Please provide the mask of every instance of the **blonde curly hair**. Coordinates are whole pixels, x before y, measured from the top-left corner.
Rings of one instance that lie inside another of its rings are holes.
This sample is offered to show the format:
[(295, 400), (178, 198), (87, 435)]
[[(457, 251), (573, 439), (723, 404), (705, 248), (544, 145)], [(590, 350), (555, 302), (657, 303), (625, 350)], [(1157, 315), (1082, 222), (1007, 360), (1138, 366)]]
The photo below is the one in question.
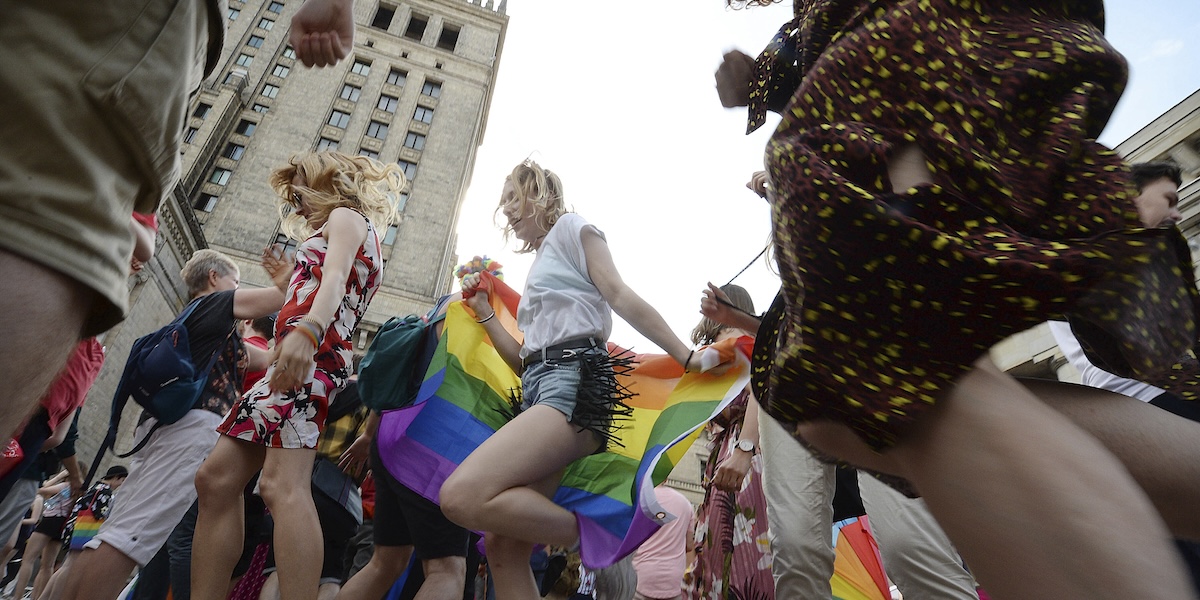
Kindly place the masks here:
[[(564, 203), (562, 182), (558, 175), (548, 169), (544, 169), (534, 161), (527, 159), (516, 166), (506, 180), (512, 183), (514, 196), (520, 203), (518, 212), (523, 213), (528, 203), (532, 203), (536, 209), (534, 217), (547, 232), (567, 210)], [(516, 253), (528, 253), (536, 250), (531, 242), (526, 242)], [(513, 233), (511, 226), (506, 223), (503, 227), (503, 233), (506, 243)], [(495, 214), (500, 214), (508, 198), (502, 197)]]
[[(292, 197), (295, 192), (302, 193), (315, 218), (324, 222), (335, 208), (348, 207), (365, 215), (379, 232), (399, 220), (395, 202), (406, 184), (403, 172), (397, 165), (384, 163), (365, 156), (353, 156), (335, 151), (298, 153), (290, 158), (288, 164), (273, 171), (267, 181), (281, 198), (280, 209), (283, 231), (295, 239), (301, 240), (311, 235), (313, 230), (304, 217), (296, 213), (297, 203)], [(298, 173), (308, 185), (297, 186), (292, 183)]]

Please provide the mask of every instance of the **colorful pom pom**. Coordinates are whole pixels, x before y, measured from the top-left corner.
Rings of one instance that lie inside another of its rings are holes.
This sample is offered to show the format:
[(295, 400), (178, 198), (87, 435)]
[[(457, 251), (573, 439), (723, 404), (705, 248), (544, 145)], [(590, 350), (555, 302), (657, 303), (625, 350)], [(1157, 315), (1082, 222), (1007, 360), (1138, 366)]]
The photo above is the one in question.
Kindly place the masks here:
[(490, 259), (486, 256), (475, 256), (472, 260), (457, 267), (455, 274), (460, 283), (462, 279), (468, 275), (485, 271), (489, 272), (498, 279), (503, 280), (502, 265), (497, 261)]

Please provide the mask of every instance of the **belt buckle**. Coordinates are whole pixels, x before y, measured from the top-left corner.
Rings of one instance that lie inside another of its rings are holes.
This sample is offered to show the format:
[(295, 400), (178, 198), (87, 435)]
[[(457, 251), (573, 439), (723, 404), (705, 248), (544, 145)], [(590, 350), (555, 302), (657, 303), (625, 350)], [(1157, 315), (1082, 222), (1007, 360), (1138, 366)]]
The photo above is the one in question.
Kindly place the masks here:
[(567, 348), (562, 350), (562, 358), (564, 359), (573, 358), (579, 354), (579, 350), (572, 348)]

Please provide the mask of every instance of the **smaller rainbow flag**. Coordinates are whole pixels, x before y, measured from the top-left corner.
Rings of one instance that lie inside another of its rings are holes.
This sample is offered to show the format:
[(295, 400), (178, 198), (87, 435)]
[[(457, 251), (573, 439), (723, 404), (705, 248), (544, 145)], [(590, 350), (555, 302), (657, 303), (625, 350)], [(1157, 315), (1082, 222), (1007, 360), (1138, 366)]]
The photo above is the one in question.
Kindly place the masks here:
[(842, 520), (833, 524), (832, 530), (835, 552), (834, 574), (830, 580), (834, 600), (891, 600), (890, 588), (883, 567), (877, 544), (871, 532), (868, 517), (864, 516)]
[[(626, 402), (634, 411), (617, 432), (616, 441), (607, 452), (582, 458), (568, 467), (553, 501), (578, 515), (580, 534), (580, 553), (584, 566), (594, 569), (610, 566), (634, 550), (663, 524), (674, 518), (656, 502), (653, 490), (684, 456), (703, 425), (727, 406), (749, 382), (749, 337), (716, 345), (723, 359), (736, 362), (724, 375), (685, 374), (681, 366), (667, 355), (641, 355), (622, 383), (636, 395)], [(485, 332), (460, 301), (448, 306), (443, 332), (414, 405), (384, 413), (377, 438), (383, 462), (395, 479), (435, 503), (441, 486), (456, 466), (488, 437), (507, 422), (511, 392), (520, 388), (520, 381), (493, 348)], [(489, 298), (502, 325), (520, 341), (515, 319), (519, 295), (500, 281), (484, 276), (490, 287)], [(610, 343), (610, 353), (626, 352)]]

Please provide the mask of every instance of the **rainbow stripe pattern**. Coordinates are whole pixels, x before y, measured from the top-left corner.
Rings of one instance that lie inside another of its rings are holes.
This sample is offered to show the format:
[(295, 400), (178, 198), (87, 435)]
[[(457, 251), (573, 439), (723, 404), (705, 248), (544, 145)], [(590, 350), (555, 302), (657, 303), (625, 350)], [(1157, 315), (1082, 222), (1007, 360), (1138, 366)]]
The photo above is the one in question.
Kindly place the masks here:
[[(626, 403), (634, 409), (630, 419), (623, 420), (609, 451), (578, 460), (568, 467), (553, 501), (578, 515), (581, 555), (585, 567), (603, 569), (632, 552), (661, 525), (675, 518), (656, 502), (652, 488), (663, 481), (685, 454), (703, 424), (723, 410), (749, 382), (749, 338), (717, 345), (724, 358), (734, 360), (734, 367), (722, 375), (686, 374), (677, 362), (665, 355), (640, 355), (624, 383), (636, 395)], [(462, 460), (507, 421), (510, 392), (519, 388), (520, 382), (491, 345), (483, 329), (460, 301), (449, 305), (442, 335), (413, 405), (385, 413), (377, 437), (384, 464), (397, 481), (436, 503), (441, 485)], [(519, 294), (492, 278), (490, 300), (502, 324), (520, 340), (515, 317)], [(610, 344), (610, 353), (623, 351)]]

